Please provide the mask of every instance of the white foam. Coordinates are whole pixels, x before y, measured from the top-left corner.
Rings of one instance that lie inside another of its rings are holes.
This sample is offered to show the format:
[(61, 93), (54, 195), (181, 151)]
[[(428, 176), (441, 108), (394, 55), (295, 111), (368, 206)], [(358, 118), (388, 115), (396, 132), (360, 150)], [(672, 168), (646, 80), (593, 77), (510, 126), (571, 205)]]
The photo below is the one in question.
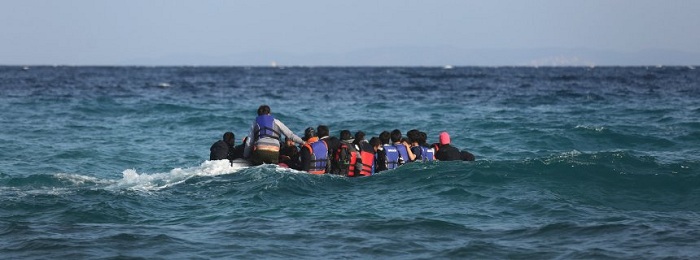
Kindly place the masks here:
[(578, 125), (574, 128), (580, 129), (584, 129), (591, 130), (598, 132), (603, 132), (605, 129), (605, 127), (600, 126), (582, 125)]
[(196, 167), (186, 168), (176, 168), (167, 173), (139, 174), (135, 169), (127, 169), (122, 172), (123, 178), (110, 187), (114, 188), (145, 191), (153, 191), (162, 189), (179, 184), (193, 177), (200, 176), (215, 176), (234, 173), (249, 166), (243, 161), (236, 161), (232, 164), (227, 160), (216, 160), (214, 161), (206, 161)]
[(108, 184), (112, 182), (112, 181), (100, 179), (95, 177), (77, 174), (61, 173), (59, 173), (54, 175), (57, 179), (60, 179), (69, 181), (77, 185), (82, 185), (88, 183), (104, 184)]

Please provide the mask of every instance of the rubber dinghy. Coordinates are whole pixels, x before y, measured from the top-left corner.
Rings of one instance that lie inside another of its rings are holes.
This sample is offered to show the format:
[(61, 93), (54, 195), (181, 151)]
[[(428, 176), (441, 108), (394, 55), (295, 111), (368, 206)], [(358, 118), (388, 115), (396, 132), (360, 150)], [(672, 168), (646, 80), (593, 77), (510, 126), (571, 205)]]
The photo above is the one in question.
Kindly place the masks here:
[(231, 166), (234, 167), (247, 167), (251, 166), (251, 163), (247, 160), (240, 158), (239, 159), (235, 159), (232, 161), (231, 162)]

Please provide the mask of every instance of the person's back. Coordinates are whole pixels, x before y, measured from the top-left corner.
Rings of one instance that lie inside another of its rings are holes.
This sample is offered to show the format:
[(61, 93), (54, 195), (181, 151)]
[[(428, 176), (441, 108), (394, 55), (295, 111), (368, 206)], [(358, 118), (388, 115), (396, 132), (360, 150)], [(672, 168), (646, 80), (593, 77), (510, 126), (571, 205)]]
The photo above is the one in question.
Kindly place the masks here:
[[(359, 151), (359, 156), (358, 161), (355, 168), (355, 176), (369, 176), (375, 173), (375, 153), (376, 151), (374, 146), (369, 142), (363, 138), (357, 143), (357, 147)], [(376, 144), (379, 145), (379, 143), (377, 140)]]
[[(328, 153), (327, 157), (328, 159), (335, 158), (337, 152), (340, 145), (340, 140), (336, 137), (330, 135), (330, 131), (328, 127), (324, 125), (319, 125), (316, 131), (320, 141), (321, 140), (325, 141), (327, 148)], [(330, 173), (338, 170), (333, 168), (333, 163), (329, 161), (326, 173)]]
[(244, 157), (249, 158), (253, 165), (259, 165), (265, 163), (275, 164), (279, 163), (280, 137), (283, 135), (290, 138), (296, 143), (303, 144), (304, 142), (301, 138), (296, 135), (280, 121), (274, 118), (271, 114), (271, 109), (267, 105), (263, 105), (258, 108), (256, 120), (251, 129), (244, 153)]
[(415, 160), (422, 160), (422, 152), (423, 150), (420, 145), (419, 146), (420, 140), (419, 132), (416, 128), (411, 130), (407, 132), (408, 143), (410, 144), (410, 148), (411, 152), (415, 155)]
[(450, 145), (450, 138), (448, 132), (442, 132), (439, 136), (439, 141), (440, 143), (439, 148), (435, 155), (436, 160), (445, 161), (461, 160), (461, 155), (459, 149), (456, 148)]
[[(379, 172), (378, 169), (380, 165), (381, 162), (377, 160), (382, 156), (378, 154), (381, 150), (381, 141), (376, 137), (372, 137), (369, 141), (369, 147), (367, 148), (371, 148), (371, 152), (373, 153), (373, 157), (368, 159), (372, 160), (371, 168), (371, 175), (375, 175), (374, 174)], [(365, 162), (363, 164), (365, 168), (369, 163)], [(365, 154), (362, 155), (365, 156)]]
[(350, 171), (354, 171), (355, 165), (357, 158), (357, 153), (354, 143), (353, 145), (354, 140), (349, 130), (342, 130), (340, 133), (340, 142), (339, 146), (337, 150), (334, 154), (332, 162), (332, 169), (331, 173), (340, 175), (349, 176), (354, 175)]
[[(398, 152), (394, 146), (390, 144), (391, 140), (391, 133), (384, 131), (379, 134), (379, 141), (381, 144), (378, 151), (376, 153), (376, 163), (377, 167), (375, 169), (376, 172), (380, 172), (396, 168), (398, 163)], [(391, 151), (387, 152), (387, 148), (390, 148)]]
[(215, 142), (210, 148), (210, 160), (218, 160), (227, 159), (232, 160), (233, 158), (234, 147), (235, 137), (232, 132), (226, 132), (223, 136), (222, 140)]
[(308, 143), (303, 146), (301, 150), (301, 162), (302, 170), (306, 171), (313, 174), (323, 174), (327, 172), (329, 162), (328, 153), (328, 146), (324, 140), (319, 140), (312, 143)]
[[(421, 155), (420, 160), (425, 162), (428, 161), (434, 161), (435, 159), (435, 155), (436, 151), (433, 146), (430, 146), (427, 142), (427, 134), (424, 132), (419, 132), (417, 136), (418, 140), (418, 147), (419, 145), (421, 151)], [(419, 159), (418, 157), (417, 160)]]
[(416, 156), (411, 151), (406, 141), (402, 136), (400, 130), (396, 129), (391, 132), (391, 140), (398, 153), (399, 153), (398, 166), (414, 161)]
[(461, 156), (461, 159), (464, 161), (475, 161), (475, 157), (472, 153), (463, 150), (463, 151), (460, 152)]

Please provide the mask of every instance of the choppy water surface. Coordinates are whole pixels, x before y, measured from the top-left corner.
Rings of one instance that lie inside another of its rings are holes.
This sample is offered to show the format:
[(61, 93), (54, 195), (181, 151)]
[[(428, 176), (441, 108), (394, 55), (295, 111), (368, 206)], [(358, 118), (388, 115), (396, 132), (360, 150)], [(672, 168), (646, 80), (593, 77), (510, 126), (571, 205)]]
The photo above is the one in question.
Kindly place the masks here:
[[(0, 254), (5, 258), (110, 258), (114, 257), (173, 258), (699, 258), (700, 220), (700, 73), (692, 67), (522, 68), (314, 68), (167, 67), (0, 67)], [(366, 178), (312, 175), (268, 165), (246, 168), (208, 160), (209, 146), (226, 131), (233, 131), (239, 140), (245, 135), (260, 104), (270, 104), (274, 115), (299, 134), (307, 127), (327, 123), (334, 135), (343, 129), (362, 130), (373, 136), (384, 130), (417, 128), (426, 132), (434, 143), (440, 130), (451, 132), (453, 145), (476, 154), (476, 162), (416, 163)]]

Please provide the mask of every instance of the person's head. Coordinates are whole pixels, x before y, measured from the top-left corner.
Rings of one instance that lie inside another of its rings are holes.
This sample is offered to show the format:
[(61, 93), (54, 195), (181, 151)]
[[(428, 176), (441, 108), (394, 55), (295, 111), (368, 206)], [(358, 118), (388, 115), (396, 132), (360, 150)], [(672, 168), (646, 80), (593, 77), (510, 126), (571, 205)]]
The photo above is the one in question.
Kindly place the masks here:
[(343, 130), (340, 132), (340, 136), (341, 140), (352, 140), (353, 138), (351, 132), (348, 130)]
[(357, 131), (355, 135), (355, 140), (358, 142), (364, 140), (365, 137), (365, 133), (362, 131)]
[(409, 143), (418, 143), (420, 138), (419, 132), (417, 129), (413, 129), (409, 131), (408, 131), (406, 135), (409, 140)]
[(319, 138), (323, 138), (324, 137), (329, 136), (329, 130), (328, 126), (324, 125), (319, 125), (317, 128), (316, 133)]
[(401, 131), (397, 129), (395, 129), (390, 133), (391, 141), (394, 143), (401, 141), (402, 135)]
[(266, 115), (271, 113), (271, 110), (269, 106), (267, 105), (262, 105), (258, 108), (257, 113), (259, 115)]
[(450, 144), (450, 137), (448, 133), (446, 132), (441, 132), (439, 135), (439, 143), (442, 145)]
[(306, 141), (311, 138), (316, 136), (316, 133), (313, 127), (309, 127), (305, 129), (304, 134), (303, 140)]
[(235, 135), (231, 132), (225, 132), (223, 136), (223, 141), (228, 144), (228, 145), (233, 146), (235, 142)]
[(295, 146), (295, 142), (293, 141), (294, 140), (288, 137), (285, 137), (285, 144), (288, 146)]
[(418, 140), (419, 145), (427, 145), (427, 133), (423, 132), (419, 132), (419, 142)]
[(369, 142), (369, 143), (373, 148), (375, 152), (381, 147), (381, 141), (376, 137), (372, 137)]
[(388, 131), (384, 131), (379, 134), (379, 139), (381, 142), (381, 144), (389, 144), (391, 135)]

